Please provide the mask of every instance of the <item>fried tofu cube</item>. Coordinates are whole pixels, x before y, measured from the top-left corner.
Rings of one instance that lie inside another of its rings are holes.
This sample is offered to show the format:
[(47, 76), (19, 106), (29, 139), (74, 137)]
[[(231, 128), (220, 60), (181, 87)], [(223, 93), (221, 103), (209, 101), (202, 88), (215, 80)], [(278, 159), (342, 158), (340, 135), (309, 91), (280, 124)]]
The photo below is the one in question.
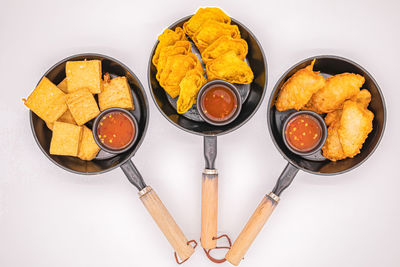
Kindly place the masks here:
[(102, 72), (101, 65), (101, 60), (86, 60), (84, 61), (68, 61), (66, 64), (66, 69), (67, 83), (68, 93), (71, 93), (83, 88), (87, 88), (93, 94), (97, 94), (101, 92), (102, 88), (101, 76)]
[(37, 115), (42, 119), (47, 122), (54, 122), (67, 110), (66, 97), (64, 93), (46, 77), (43, 77), (39, 84), (29, 96), (27, 100), (24, 100), (24, 104), (29, 108)]
[(74, 119), (78, 125), (82, 125), (89, 121), (97, 116), (100, 112), (95, 99), (88, 89), (84, 88), (74, 92), (67, 95), (67, 99), (66, 101), (69, 109)]
[(75, 125), (67, 123), (61, 122), (56, 121), (54, 124), (52, 137), (50, 145), (50, 154), (56, 155), (73, 156), (77, 156), (82, 133), (82, 127)]
[(88, 127), (84, 126), (82, 126), (83, 129), (81, 141), (79, 145), (78, 156), (80, 159), (89, 161), (95, 158), (100, 150), (100, 148), (96, 143), (93, 136), (92, 132)]
[[(56, 121), (64, 122), (72, 124), (77, 125), (77, 124), (68, 108), (67, 111)], [(54, 123), (52, 123), (46, 122), (47, 127), (51, 130), (53, 129), (53, 127)]]
[(98, 95), (100, 110), (102, 111), (109, 108), (113, 107), (117, 107), (127, 109), (134, 109), (133, 100), (131, 90), (126, 77), (117, 77), (103, 83), (103, 91)]
[(67, 82), (67, 78), (64, 78), (58, 85), (57, 83), (57, 87), (65, 93), (67, 94), (68, 92)]

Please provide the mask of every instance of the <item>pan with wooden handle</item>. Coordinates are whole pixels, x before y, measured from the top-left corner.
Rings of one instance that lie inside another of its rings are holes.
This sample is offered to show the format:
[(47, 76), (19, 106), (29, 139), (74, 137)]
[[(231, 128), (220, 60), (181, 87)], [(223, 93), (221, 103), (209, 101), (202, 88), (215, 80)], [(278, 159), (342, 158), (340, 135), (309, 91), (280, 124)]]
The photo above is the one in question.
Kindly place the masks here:
[[(273, 190), (262, 198), (260, 203), (239, 235), (226, 255), (227, 261), (234, 265), (238, 265), (253, 242), (269, 218), (279, 202), (281, 193), (290, 185), (299, 170), (322, 176), (342, 174), (358, 167), (368, 159), (378, 146), (383, 135), (386, 123), (386, 109), (383, 95), (377, 83), (371, 75), (362, 67), (356, 63), (348, 59), (336, 56), (327, 55), (323, 55), (306, 59), (298, 63), (289, 69), (280, 79), (276, 84), (269, 100), (269, 107), (267, 116), (270, 135), (276, 147), (288, 163), (279, 178)], [(290, 116), (297, 113), (294, 109), (282, 112), (277, 111), (275, 107), (275, 102), (281, 88), (286, 81), (290, 77), (299, 70), (309, 65), (313, 59), (317, 59), (313, 70), (318, 71), (326, 77), (345, 72), (361, 74), (366, 79), (363, 87), (369, 90), (372, 96), (368, 109), (374, 112), (373, 129), (366, 140), (362, 148), (360, 153), (353, 158), (348, 158), (339, 161), (333, 162), (323, 157), (320, 149), (312, 153), (307, 155), (296, 153), (285, 143), (283, 132), (284, 126)]]
[[(112, 108), (112, 111), (124, 112), (128, 116), (135, 122), (136, 135), (130, 146), (118, 151), (111, 153), (105, 149), (100, 150), (96, 158), (90, 161), (85, 161), (75, 157), (53, 155), (49, 153), (50, 142), (52, 133), (47, 127), (45, 122), (32, 112), (30, 112), (30, 118), (32, 133), (41, 151), (55, 164), (63, 169), (76, 174), (89, 175), (101, 174), (112, 170), (121, 167), (128, 179), (139, 191), (139, 196), (144, 205), (175, 251), (182, 260), (186, 260), (193, 254), (194, 250), (175, 221), (153, 189), (145, 183), (141, 175), (135, 166), (131, 159), (143, 141), (147, 129), (149, 117), (149, 110), (147, 98), (144, 89), (136, 75), (126, 66), (120, 62), (110, 57), (98, 54), (91, 54), (85, 54), (75, 55), (62, 60), (49, 69), (44, 75), (46, 77), (54, 83), (57, 84), (65, 78), (65, 66), (67, 61), (96, 60), (100, 60), (102, 67), (102, 75), (107, 73), (113, 78), (119, 76), (125, 76), (130, 86), (134, 105), (134, 110), (127, 110)], [(90, 128), (95, 127), (96, 119), (85, 124)], [(105, 110), (97, 117), (99, 118), (110, 110)]]
[[(148, 81), (152, 97), (157, 107), (167, 120), (179, 128), (190, 133), (203, 136), (204, 144), (205, 168), (202, 175), (201, 242), (202, 247), (207, 250), (216, 248), (217, 244), (218, 191), (218, 172), (215, 166), (215, 160), (217, 152), (217, 136), (229, 133), (237, 129), (246, 123), (255, 113), (258, 109), (265, 95), (267, 80), (267, 65), (263, 50), (253, 33), (242, 24), (233, 18), (231, 23), (239, 27), (242, 38), (246, 40), (249, 49), (246, 59), (254, 74), (254, 79), (251, 84), (240, 85), (234, 84), (239, 93), (242, 104), (241, 110), (238, 116), (232, 121), (224, 125), (213, 125), (205, 121), (197, 110), (196, 105), (183, 114), (179, 114), (176, 109), (177, 105), (177, 98), (171, 98), (160, 85), (156, 77), (157, 70), (152, 61), (158, 42), (158, 40), (155, 45), (150, 56), (148, 68)], [(173, 30), (177, 27), (182, 27), (185, 22), (192, 17), (188, 16), (172, 24), (169, 29)], [(191, 51), (201, 60), (201, 55), (191, 40), (189, 40), (192, 45)]]

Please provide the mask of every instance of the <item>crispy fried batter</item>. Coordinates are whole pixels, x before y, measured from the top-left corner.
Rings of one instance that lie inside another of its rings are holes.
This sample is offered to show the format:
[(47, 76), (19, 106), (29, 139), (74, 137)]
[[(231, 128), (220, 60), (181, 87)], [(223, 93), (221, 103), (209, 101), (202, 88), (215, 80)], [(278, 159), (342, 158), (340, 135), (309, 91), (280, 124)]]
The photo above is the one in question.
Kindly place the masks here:
[(229, 36), (222, 36), (205, 49), (202, 54), (202, 59), (205, 64), (215, 59), (231, 50), (235, 52), (238, 57), (242, 60), (244, 60), (248, 52), (248, 47), (247, 43), (244, 39), (238, 38), (233, 38)]
[(326, 113), (331, 112), (337, 109), (340, 109), (344, 101), (356, 95), (359, 91), (365, 80), (363, 76), (357, 74), (351, 73), (341, 73), (326, 79), (326, 83), (324, 87), (316, 92), (312, 97), (310, 101), (307, 105), (310, 109), (315, 110), (319, 113)]
[(290, 109), (294, 109), (298, 110), (303, 108), (307, 103), (315, 92), (322, 88), (325, 84), (325, 79), (320, 75), (316, 72), (312, 71), (315, 61), (314, 59), (311, 64), (304, 68), (299, 70), (287, 80), (284, 84), (281, 89), (275, 105), (278, 111), (284, 111)]
[(232, 25), (219, 22), (211, 20), (209, 20), (204, 23), (194, 35), (192, 39), (201, 53), (210, 45), (215, 41), (222, 36), (229, 36), (233, 38), (240, 38), (240, 33), (239, 29), (237, 25)]
[(367, 108), (371, 100), (371, 93), (366, 89), (362, 89), (357, 95), (353, 96), (350, 100), (355, 101), (365, 108)]
[(169, 95), (173, 98), (177, 97), (179, 95), (180, 89), (179, 85), (182, 80), (185, 76), (188, 71), (194, 69), (198, 69), (201, 73), (205, 73), (198, 58), (192, 52), (187, 55), (179, 55), (169, 56), (166, 61), (165, 68), (162, 72), (159, 80), (160, 84)]
[(331, 123), (327, 131), (327, 138), (325, 143), (323, 147), (322, 146), (323, 156), (325, 157), (332, 161), (342, 160), (342, 159), (346, 158), (346, 156), (343, 151), (339, 136), (338, 130), (340, 126), (340, 121), (339, 119), (332, 122)]
[(373, 127), (372, 122), (374, 117), (373, 113), (356, 102), (349, 100), (344, 103), (343, 112), (340, 121), (340, 126), (338, 130), (340, 141), (342, 145), (343, 151), (347, 157), (353, 157), (358, 154), (369, 133), (371, 132)]
[(163, 33), (159, 36), (158, 37), (159, 42), (155, 51), (155, 53), (153, 57), (152, 62), (155, 66), (157, 66), (160, 53), (162, 48), (165, 47), (173, 45), (178, 41), (186, 40), (187, 42), (187, 39), (184, 32), (182, 28), (178, 27), (176, 27), (174, 31), (170, 29), (165, 29)]
[(183, 114), (191, 108), (196, 101), (197, 95), (200, 89), (207, 81), (201, 72), (197, 69), (194, 69), (187, 72), (185, 76), (182, 80), (179, 85), (180, 91), (179, 97), (177, 103), (177, 111), (179, 114)]
[(227, 15), (220, 9), (218, 8), (209, 7), (205, 8), (199, 8), (199, 9), (188, 21), (184, 23), (183, 28), (183, 29), (188, 36), (192, 38), (192, 37), (206, 21), (211, 20), (221, 22), (221, 23), (230, 24), (231, 20), (229, 16)]
[(239, 58), (234, 51), (230, 51), (210, 62), (206, 66), (207, 76), (209, 80), (216, 80), (218, 79), (227, 81), (231, 83), (248, 84), (252, 82), (254, 77), (253, 73), (251, 69), (247, 63)]

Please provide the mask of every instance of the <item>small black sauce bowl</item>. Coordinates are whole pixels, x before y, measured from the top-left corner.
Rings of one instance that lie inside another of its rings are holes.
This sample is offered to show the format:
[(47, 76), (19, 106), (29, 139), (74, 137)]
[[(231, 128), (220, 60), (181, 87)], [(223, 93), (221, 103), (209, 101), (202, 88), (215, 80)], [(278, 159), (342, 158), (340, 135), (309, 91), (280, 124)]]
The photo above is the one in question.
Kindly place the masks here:
[[(294, 153), (301, 156), (309, 156), (313, 154), (318, 152), (321, 149), (325, 142), (327, 137), (327, 127), (325, 123), (323, 118), (318, 114), (312, 111), (308, 111), (304, 110), (306, 111), (298, 111), (293, 113), (284, 121), (282, 129), (282, 136), (284, 143), (289, 150)], [(293, 149), (288, 142), (285, 133), (286, 128), (288, 124), (294, 117), (298, 116), (300, 115), (307, 115), (311, 116), (317, 120), (321, 127), (321, 138), (319, 144), (313, 149), (309, 151), (304, 151), (304, 152)]]
[[(109, 153), (114, 154), (119, 154), (128, 151), (134, 144), (138, 136), (138, 123), (136, 119), (128, 110), (120, 108), (110, 108), (101, 112), (96, 118), (93, 124), (92, 131), (94, 139), (98, 146), (103, 150)], [(119, 112), (123, 113), (129, 117), (132, 121), (134, 125), (135, 129), (135, 134), (132, 140), (129, 145), (121, 149), (111, 149), (105, 146), (99, 139), (97, 131), (99, 123), (103, 117), (112, 112)]]
[[(221, 126), (226, 125), (234, 121), (238, 116), (241, 110), (242, 106), (242, 100), (239, 92), (237, 88), (232, 84), (226, 81), (222, 80), (215, 80), (208, 82), (199, 90), (197, 98), (197, 110), (203, 120), (208, 123), (215, 126)], [(234, 113), (229, 119), (221, 121), (216, 121), (212, 120), (205, 115), (202, 109), (201, 104), (203, 95), (209, 87), (214, 86), (216, 85), (221, 85), (226, 87), (232, 91), (236, 97), (237, 107)]]

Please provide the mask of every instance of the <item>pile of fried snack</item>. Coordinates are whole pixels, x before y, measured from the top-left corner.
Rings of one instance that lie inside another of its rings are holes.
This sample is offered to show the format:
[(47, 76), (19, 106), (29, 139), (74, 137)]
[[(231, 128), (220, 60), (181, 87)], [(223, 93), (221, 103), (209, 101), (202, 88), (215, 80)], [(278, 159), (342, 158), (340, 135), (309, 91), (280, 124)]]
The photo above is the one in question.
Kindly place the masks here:
[(360, 75), (352, 73), (344, 73), (335, 75), (326, 79), (313, 70), (315, 59), (310, 65), (298, 71), (285, 82), (281, 89), (275, 104), (278, 111), (284, 111), (289, 109), (304, 110), (310, 110), (320, 114), (326, 114), (325, 118), (325, 122), (328, 127), (328, 132), (326, 141), (322, 149), (324, 156), (332, 161), (342, 160), (348, 157), (351, 158), (360, 153), (362, 146), (373, 127), (372, 122), (375, 115), (367, 108), (371, 100), (371, 95), (369, 91), (365, 89), (361, 89), (365, 81), (364, 77)]
[[(85, 124), (99, 115), (100, 111), (113, 107), (118, 107), (128, 109), (134, 109), (131, 91), (126, 77), (118, 77), (111, 79), (107, 72), (102, 81), (102, 69), (100, 60), (86, 60), (84, 61), (68, 61), (65, 68), (66, 72), (66, 78), (56, 86), (48, 78), (44, 77), (42, 79), (34, 90), (23, 103), (29, 108), (38, 116), (45, 121), (48, 128), (52, 130), (52, 137), (50, 145), (50, 154), (78, 157), (83, 160), (91, 160), (95, 158), (100, 149), (97, 145), (93, 137), (92, 132)], [(98, 104), (95, 98), (96, 93), (98, 98)]]
[(195, 54), (191, 52), (191, 44), (187, 39), (186, 35), (192, 40), (201, 54), (202, 60), (205, 65), (208, 80), (224, 80), (232, 83), (245, 84), (251, 83), (253, 79), (253, 73), (248, 64), (244, 61), (248, 51), (248, 46), (245, 40), (241, 38), (240, 31), (236, 25), (231, 25), (231, 18), (218, 8), (200, 8), (189, 20), (184, 23), (183, 28), (177, 26), (174, 30), (166, 29), (158, 38), (159, 42), (155, 51), (152, 61), (157, 70), (156, 78), (167, 93), (173, 98), (179, 97), (177, 103), (177, 112), (181, 114), (189, 110), (196, 101), (197, 94), (200, 89), (207, 81), (204, 75), (204, 70), (200, 61)]

